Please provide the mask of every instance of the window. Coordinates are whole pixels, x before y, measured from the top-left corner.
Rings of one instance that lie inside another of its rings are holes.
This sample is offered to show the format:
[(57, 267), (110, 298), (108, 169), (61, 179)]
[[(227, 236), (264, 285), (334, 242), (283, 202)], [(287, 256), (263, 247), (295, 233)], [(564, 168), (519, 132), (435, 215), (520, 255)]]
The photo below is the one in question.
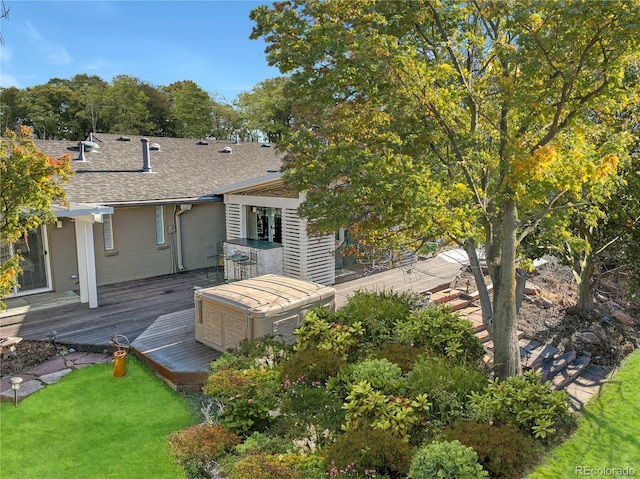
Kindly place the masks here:
[(164, 222), (164, 217), (163, 206), (155, 206), (155, 214), (156, 236), (156, 244), (161, 245), (165, 243)]
[(256, 237), (255, 239), (278, 243), (282, 243), (282, 219), (281, 221), (282, 211), (280, 208), (256, 207)]
[(103, 215), (103, 227), (104, 249), (106, 251), (110, 251), (114, 249), (113, 233), (112, 222), (112, 215), (108, 214)]

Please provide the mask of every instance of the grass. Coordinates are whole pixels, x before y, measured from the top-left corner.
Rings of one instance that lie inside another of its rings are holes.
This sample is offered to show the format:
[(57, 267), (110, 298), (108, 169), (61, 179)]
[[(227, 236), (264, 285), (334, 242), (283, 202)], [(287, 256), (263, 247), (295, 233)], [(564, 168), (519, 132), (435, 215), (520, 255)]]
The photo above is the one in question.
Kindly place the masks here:
[(528, 479), (554, 479), (566, 477), (589, 476), (607, 476), (624, 475), (624, 468), (634, 469), (636, 473), (627, 475), (640, 475), (640, 403), (640, 350), (630, 355), (623, 363), (620, 369), (603, 388), (600, 394), (593, 399), (583, 410), (578, 429), (572, 437), (553, 451), (537, 469), (530, 475)]
[(121, 378), (114, 378), (112, 364), (95, 365), (71, 372), (58, 383), (48, 386), (20, 402), (17, 408), (6, 402), (0, 404), (0, 477), (41, 478), (185, 478), (184, 474), (174, 461), (166, 439), (168, 434), (194, 423), (195, 415), (182, 398), (176, 394), (135, 358), (129, 357), (127, 361), (127, 375)]

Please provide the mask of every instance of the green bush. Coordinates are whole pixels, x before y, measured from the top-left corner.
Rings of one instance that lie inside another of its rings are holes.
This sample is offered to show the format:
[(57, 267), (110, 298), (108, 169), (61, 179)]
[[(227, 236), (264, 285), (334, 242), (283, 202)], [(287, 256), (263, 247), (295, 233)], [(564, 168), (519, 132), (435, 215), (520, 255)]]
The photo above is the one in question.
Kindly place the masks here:
[(336, 322), (334, 317), (331, 312), (323, 308), (317, 308), (308, 312), (305, 316), (305, 320), (295, 331), (297, 342), (294, 348), (297, 351), (308, 350), (320, 350), (331, 351), (345, 359), (359, 346), (364, 332), (361, 323), (355, 321), (352, 325), (347, 325)]
[(399, 394), (403, 386), (403, 377), (401, 368), (385, 359), (368, 359), (360, 362), (354, 365), (351, 375), (350, 382), (355, 384), (361, 381), (367, 381), (375, 389), (389, 395)]
[(431, 479), (435, 478), (446, 479), (478, 479), (488, 477), (487, 473), (478, 462), (477, 454), (470, 448), (463, 445), (458, 441), (444, 442), (436, 441), (419, 449), (411, 462), (409, 476), (413, 479)]
[(493, 479), (514, 479), (522, 477), (534, 465), (538, 462), (540, 455), (540, 446), (529, 436), (524, 434), (514, 425), (497, 426), (486, 423), (479, 423), (472, 421), (458, 420), (451, 429), (444, 432), (443, 437), (449, 441), (457, 440), (466, 446), (474, 449), (477, 453), (479, 462)]
[(405, 442), (386, 431), (365, 428), (348, 432), (338, 438), (325, 452), (325, 467), (329, 476), (334, 478), (339, 470), (346, 470), (349, 465), (359, 474), (363, 474), (367, 471), (374, 471), (379, 474), (385, 474), (392, 478), (405, 477), (412, 457), (410, 446)]
[(335, 431), (339, 431), (346, 415), (342, 407), (342, 400), (334, 395), (327, 392), (326, 388), (319, 386), (308, 386), (304, 384), (291, 383), (286, 389), (280, 400), (280, 414), (269, 428), (269, 432), (273, 435), (282, 436), (290, 441), (307, 435), (308, 426), (313, 426), (323, 437), (331, 435)]
[(285, 464), (281, 464), (274, 456), (263, 455), (249, 455), (235, 463), (227, 475), (228, 479), (303, 479), (293, 468)]
[(371, 352), (371, 357), (378, 359), (386, 359), (392, 363), (398, 365), (404, 374), (411, 370), (419, 359), (421, 355), (432, 355), (431, 351), (425, 347), (417, 347), (410, 344), (405, 344), (389, 342), (386, 342), (377, 349)]
[(243, 397), (251, 397), (267, 395), (272, 397), (280, 388), (278, 373), (272, 370), (248, 369), (228, 369), (224, 368), (217, 371), (209, 376), (203, 388), (204, 393), (225, 402), (229, 398), (238, 396)]
[(422, 359), (416, 363), (412, 371), (407, 374), (406, 381), (408, 394), (414, 397), (421, 393), (427, 393), (431, 404), (429, 416), (442, 424), (448, 424), (452, 422), (458, 417), (463, 416), (467, 410), (473, 392), (482, 392), (489, 384), (488, 378), (475, 366), (453, 363), (441, 357), (430, 357)]
[(240, 348), (236, 351), (223, 353), (217, 360), (213, 361), (210, 365), (211, 372), (214, 373), (221, 369), (249, 369), (254, 368), (263, 369), (275, 367), (289, 357), (293, 347), (273, 337), (265, 336), (259, 338), (243, 340), (240, 344)]
[(396, 395), (388, 396), (379, 391), (374, 390), (368, 381), (361, 381), (352, 386), (343, 406), (346, 412), (345, 416), (346, 422), (341, 428), (346, 431), (368, 427), (388, 431), (399, 438), (410, 439), (409, 432), (424, 422), (430, 406), (426, 394), (422, 394), (413, 399)]
[(404, 320), (418, 304), (417, 296), (409, 293), (397, 293), (392, 291), (370, 292), (356, 291), (354, 295), (349, 299), (348, 303), (341, 308), (336, 315), (336, 321), (349, 325), (360, 323), (364, 329), (363, 341), (368, 345), (375, 347), (387, 341), (393, 336), (393, 332), (396, 322)]
[(433, 306), (425, 309), (414, 311), (404, 320), (400, 321), (396, 324), (395, 337), (400, 343), (427, 347), (437, 354), (460, 363), (470, 363), (477, 364), (484, 355), (484, 350), (479, 339), (475, 336), (471, 322), (465, 319), (461, 319), (457, 314), (451, 312), (447, 306)]
[(474, 416), (482, 420), (491, 419), (495, 424), (500, 425), (511, 423), (516, 425), (524, 432), (544, 442), (550, 442), (559, 430), (572, 427), (573, 423), (566, 392), (551, 390), (549, 383), (541, 383), (539, 373), (528, 371), (521, 376), (514, 376), (500, 382), (496, 379), (490, 383), (484, 393), (473, 393), (471, 402)]
[(229, 452), (240, 443), (240, 439), (238, 435), (231, 431), (219, 425), (195, 425), (172, 434), (168, 437), (169, 443), (178, 463), (184, 467), (186, 471), (195, 476), (199, 475), (200, 472), (207, 467), (210, 462), (216, 460), (221, 456)]
[(280, 369), (281, 377), (285, 381), (295, 381), (303, 377), (306, 384), (310, 384), (314, 382), (320, 382), (324, 383), (329, 377), (337, 375), (340, 369), (346, 365), (346, 361), (339, 355), (331, 351), (322, 350), (304, 349), (297, 352), (289, 357), (289, 359), (282, 364)]
[(236, 432), (244, 434), (265, 427), (271, 419), (269, 412), (275, 408), (280, 387), (278, 372), (272, 369), (247, 369), (243, 370), (229, 369), (221, 369), (209, 376), (203, 388), (203, 392), (221, 401), (225, 407), (219, 417), (220, 423)]

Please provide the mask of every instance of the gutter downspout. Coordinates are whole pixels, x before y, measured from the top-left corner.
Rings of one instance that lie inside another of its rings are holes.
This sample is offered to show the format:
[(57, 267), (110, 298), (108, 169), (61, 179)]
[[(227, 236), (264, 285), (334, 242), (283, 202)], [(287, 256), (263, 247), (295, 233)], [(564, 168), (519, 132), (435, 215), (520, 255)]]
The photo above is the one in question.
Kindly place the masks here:
[(180, 215), (187, 212), (191, 210), (193, 204), (180, 204), (180, 211), (175, 212), (176, 234), (176, 249), (178, 269), (180, 271), (184, 271), (181, 235), (181, 222)]

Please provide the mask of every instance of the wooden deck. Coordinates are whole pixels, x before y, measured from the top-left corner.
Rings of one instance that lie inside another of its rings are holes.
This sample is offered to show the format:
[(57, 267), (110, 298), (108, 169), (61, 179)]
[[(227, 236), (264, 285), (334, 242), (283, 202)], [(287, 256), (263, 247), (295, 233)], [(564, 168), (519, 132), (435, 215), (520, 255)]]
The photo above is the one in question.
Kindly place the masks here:
[(57, 331), (56, 342), (87, 350), (102, 350), (110, 345), (109, 341), (115, 333), (124, 335), (132, 342), (160, 316), (193, 307), (193, 286), (207, 287), (215, 284), (208, 281), (205, 272), (196, 271), (98, 287), (99, 308), (91, 309), (85, 304), (77, 303), (7, 316), (0, 318), (0, 336), (17, 336), (31, 340), (47, 340), (48, 332)]
[(132, 343), (133, 352), (154, 370), (175, 390), (199, 390), (208, 375), (210, 363), (219, 357), (221, 353), (195, 340), (195, 329), (194, 308), (184, 310), (160, 316)]
[[(98, 288), (99, 308), (89, 309), (87, 305), (78, 303), (12, 315), (0, 318), (0, 336), (19, 336), (25, 339), (46, 340), (48, 333), (55, 330), (57, 342), (85, 351), (101, 351), (111, 348), (110, 339), (115, 334), (124, 335), (129, 339), (134, 354), (143, 360), (175, 390), (198, 390), (207, 376), (210, 362), (220, 356), (219, 352), (195, 341), (195, 329), (193, 303), (194, 287), (210, 287), (216, 284), (209, 281), (205, 272), (197, 271), (123, 283)], [(343, 306), (356, 291), (411, 291), (419, 293), (448, 286), (459, 272), (460, 265), (437, 258), (430, 258), (410, 266), (377, 273), (335, 285), (337, 291), (336, 302), (337, 307)]]

